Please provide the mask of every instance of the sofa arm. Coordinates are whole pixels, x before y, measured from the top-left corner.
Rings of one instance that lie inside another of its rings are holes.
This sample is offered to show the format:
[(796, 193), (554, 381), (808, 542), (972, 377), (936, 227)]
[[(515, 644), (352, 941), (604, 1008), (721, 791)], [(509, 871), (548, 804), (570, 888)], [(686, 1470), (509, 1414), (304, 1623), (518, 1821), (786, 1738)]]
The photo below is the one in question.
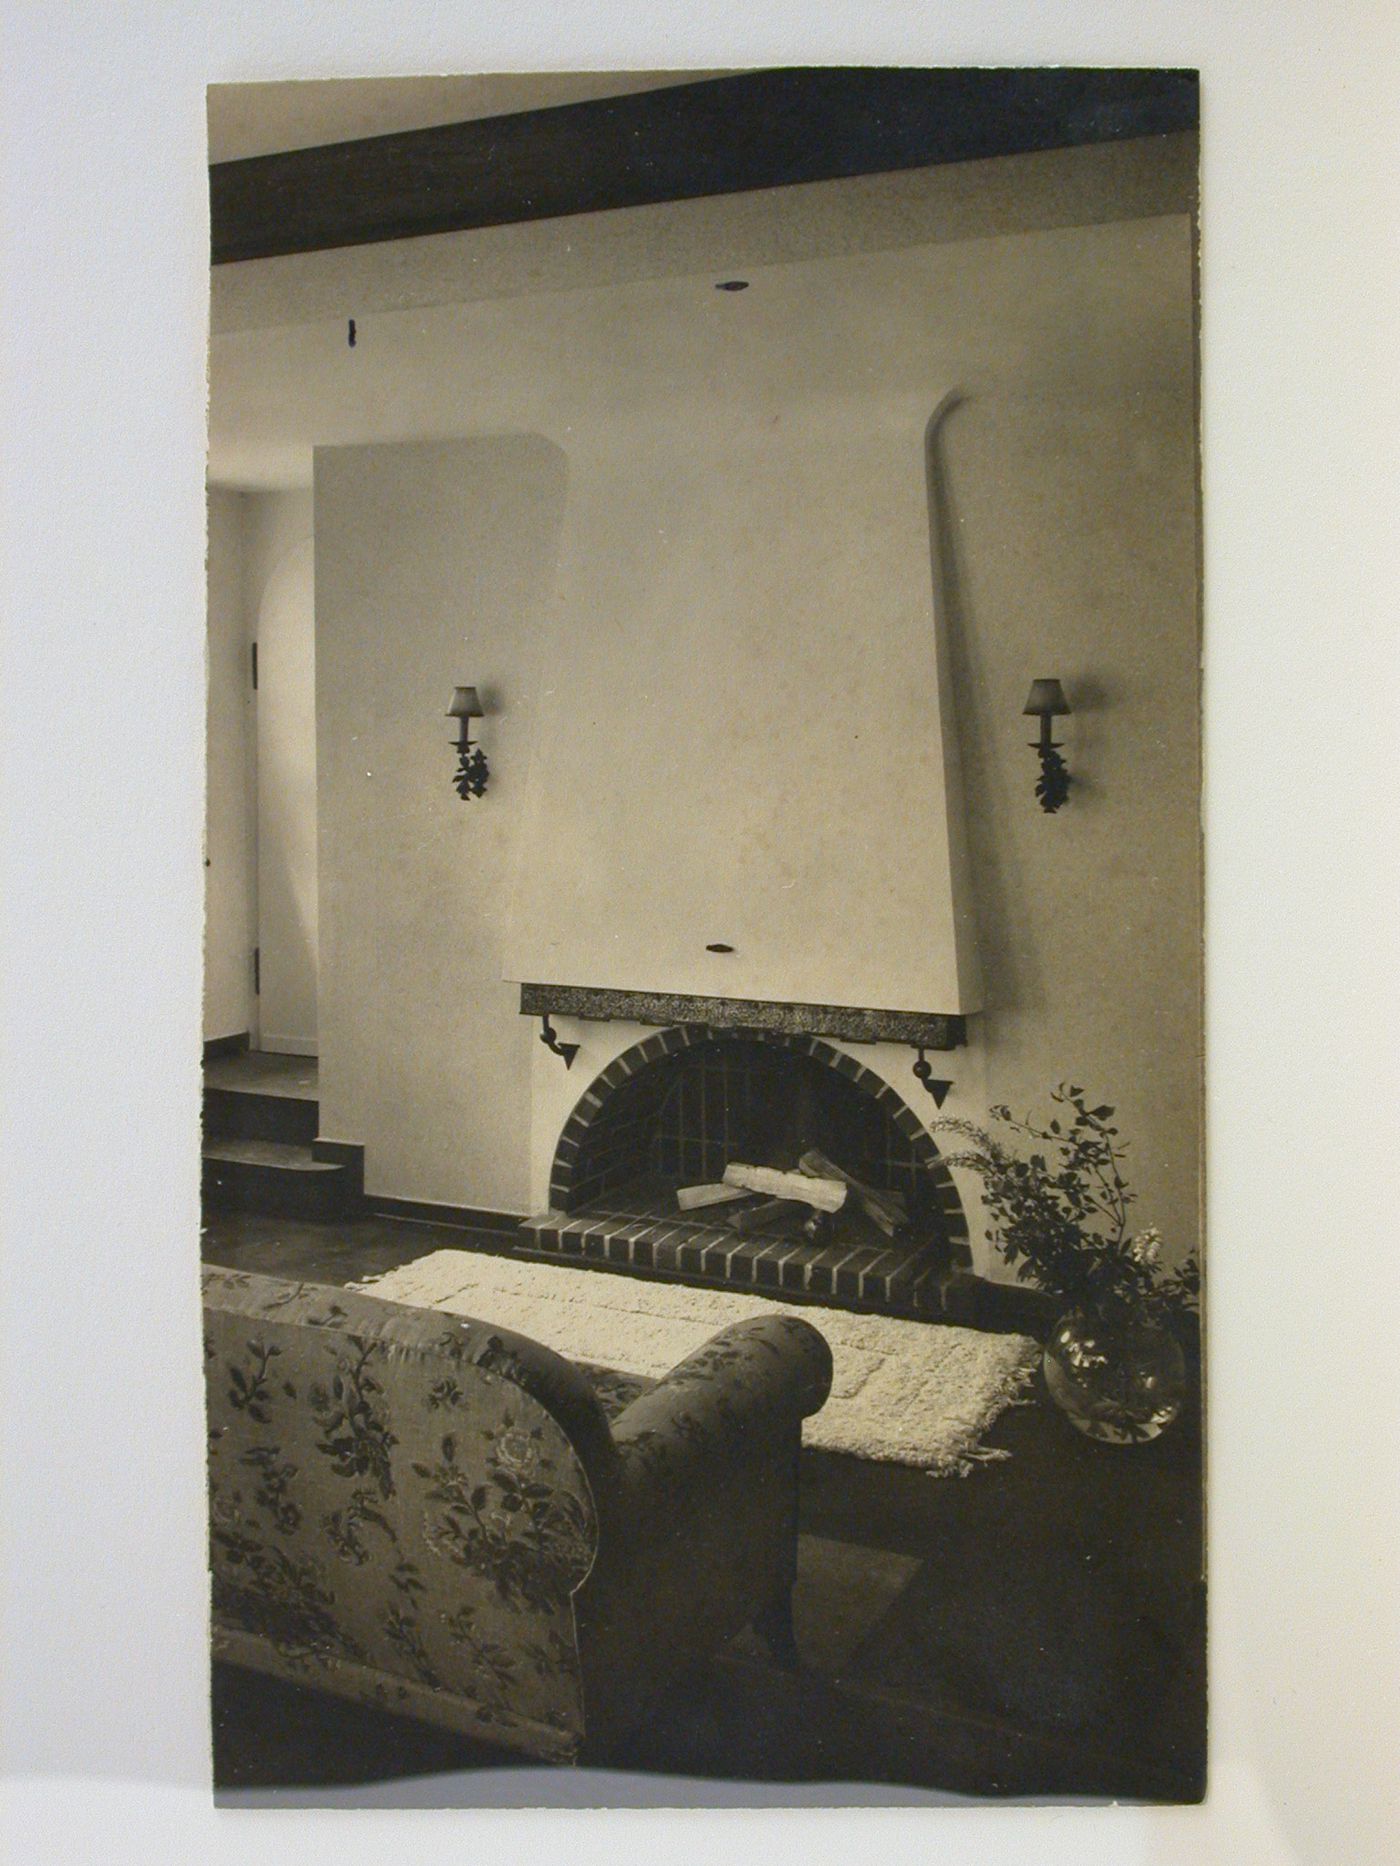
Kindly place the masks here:
[(599, 1504), (600, 1534), (595, 1564), (574, 1601), (590, 1728), (605, 1754), (610, 1740), (637, 1723), (657, 1693), (678, 1685), (689, 1667), (788, 1596), (796, 1570), (800, 1421), (822, 1405), (831, 1385), (831, 1354), (824, 1337), (800, 1318), (776, 1314), (735, 1324), (713, 1337), (613, 1420), (614, 1459)]
[(634, 1491), (639, 1482), (664, 1487), (668, 1478), (680, 1481), (698, 1464), (714, 1454), (729, 1459), (789, 1435), (795, 1443), (802, 1418), (819, 1410), (829, 1394), (832, 1377), (832, 1354), (824, 1337), (804, 1320), (787, 1314), (749, 1319), (726, 1327), (675, 1367), (658, 1384), (634, 1400), (613, 1421), (612, 1433), (623, 1489)]

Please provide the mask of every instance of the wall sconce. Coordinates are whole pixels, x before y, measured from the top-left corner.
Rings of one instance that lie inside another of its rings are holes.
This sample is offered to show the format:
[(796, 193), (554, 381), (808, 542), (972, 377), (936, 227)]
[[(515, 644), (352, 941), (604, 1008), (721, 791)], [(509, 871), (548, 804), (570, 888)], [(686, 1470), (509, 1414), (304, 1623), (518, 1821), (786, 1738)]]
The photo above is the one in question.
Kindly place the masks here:
[(1054, 813), (1066, 802), (1070, 785), (1070, 776), (1060, 753), (1060, 743), (1052, 740), (1052, 718), (1071, 714), (1071, 710), (1058, 679), (1036, 679), (1032, 683), (1023, 714), (1041, 718), (1040, 740), (1031, 742), (1031, 748), (1039, 753), (1041, 773), (1035, 787), (1035, 793), (1045, 813)]
[(447, 716), (459, 720), (459, 737), (456, 743), (458, 767), (454, 780), (454, 785), (460, 798), (479, 797), (485, 793), (489, 775), (487, 760), (479, 745), (473, 745), (469, 737), (471, 719), (485, 717), (475, 686), (456, 686)]

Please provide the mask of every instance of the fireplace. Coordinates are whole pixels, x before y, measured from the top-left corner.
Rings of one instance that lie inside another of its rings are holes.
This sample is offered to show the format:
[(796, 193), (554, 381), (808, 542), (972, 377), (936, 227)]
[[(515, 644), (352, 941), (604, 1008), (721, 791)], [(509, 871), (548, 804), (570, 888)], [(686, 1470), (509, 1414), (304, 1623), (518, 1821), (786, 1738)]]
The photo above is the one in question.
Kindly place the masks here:
[[(596, 1262), (652, 1274), (691, 1277), (800, 1297), (911, 1313), (938, 1312), (949, 1271), (970, 1264), (967, 1227), (957, 1190), (924, 1124), (889, 1084), (857, 1058), (812, 1035), (690, 1024), (657, 1031), (615, 1058), (579, 1097), (557, 1140), (550, 1178), (549, 1211), (526, 1225), (531, 1254)], [(754, 1198), (743, 1203), (746, 1225), (725, 1205), (682, 1211), (677, 1189), (720, 1182), (736, 1162), (790, 1171), (818, 1155), (860, 1188), (814, 1237), (795, 1227), (790, 1209), (770, 1215)]]

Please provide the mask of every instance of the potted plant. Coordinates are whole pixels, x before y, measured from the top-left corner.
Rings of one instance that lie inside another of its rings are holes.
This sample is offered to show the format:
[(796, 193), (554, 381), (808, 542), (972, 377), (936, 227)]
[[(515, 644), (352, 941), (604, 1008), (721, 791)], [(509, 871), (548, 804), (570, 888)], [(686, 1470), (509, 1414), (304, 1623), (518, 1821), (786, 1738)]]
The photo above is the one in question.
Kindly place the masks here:
[(1064, 1084), (1051, 1095), (1058, 1111), (1043, 1125), (1015, 1118), (1004, 1104), (992, 1107), (991, 1116), (1013, 1139), (1003, 1140), (970, 1121), (945, 1117), (932, 1127), (960, 1136), (964, 1146), (944, 1156), (945, 1165), (973, 1170), (981, 1180), (991, 1239), (1021, 1280), (1033, 1283), (1061, 1303), (1063, 1312), (1044, 1349), (1044, 1373), (1050, 1393), (1074, 1424), (1090, 1437), (1120, 1444), (1154, 1438), (1179, 1414), (1185, 1391), (1185, 1361), (1173, 1323), (1199, 1306), (1199, 1265), (1194, 1253), (1171, 1271), (1160, 1266), (1161, 1236), (1154, 1225), (1133, 1233), (1128, 1212), (1135, 1199), (1121, 1172), (1126, 1149), (1107, 1104), (1090, 1108), (1080, 1087)]

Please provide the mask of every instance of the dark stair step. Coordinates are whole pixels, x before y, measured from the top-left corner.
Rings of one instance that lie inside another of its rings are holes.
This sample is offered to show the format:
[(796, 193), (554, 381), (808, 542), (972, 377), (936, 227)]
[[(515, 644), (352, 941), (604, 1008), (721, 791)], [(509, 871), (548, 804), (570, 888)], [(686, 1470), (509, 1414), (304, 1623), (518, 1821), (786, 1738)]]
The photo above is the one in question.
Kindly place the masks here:
[(357, 1176), (348, 1164), (316, 1159), (309, 1146), (256, 1137), (207, 1138), (203, 1150), (203, 1196), (212, 1205), (279, 1216), (327, 1220), (353, 1216), (361, 1200)]
[(313, 1098), (206, 1083), (203, 1098), (205, 1138), (212, 1140), (261, 1140), (309, 1146), (319, 1132), (319, 1101)]

